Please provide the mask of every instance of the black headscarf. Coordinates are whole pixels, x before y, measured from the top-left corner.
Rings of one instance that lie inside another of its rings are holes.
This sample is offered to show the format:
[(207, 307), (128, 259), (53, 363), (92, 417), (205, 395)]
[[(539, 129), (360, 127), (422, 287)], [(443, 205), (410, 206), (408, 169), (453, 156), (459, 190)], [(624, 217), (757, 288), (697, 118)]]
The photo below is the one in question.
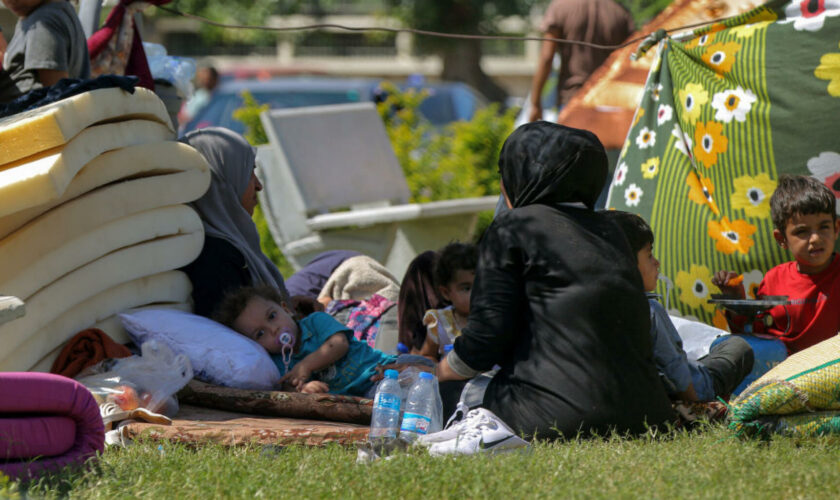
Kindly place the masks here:
[(597, 137), (591, 132), (544, 121), (537, 121), (520, 126), (505, 141), (500, 154), (499, 167), (506, 194), (514, 208), (535, 204), (554, 206), (560, 203), (583, 202), (589, 209), (593, 208), (605, 182), (608, 170), (608, 160), (603, 146)]

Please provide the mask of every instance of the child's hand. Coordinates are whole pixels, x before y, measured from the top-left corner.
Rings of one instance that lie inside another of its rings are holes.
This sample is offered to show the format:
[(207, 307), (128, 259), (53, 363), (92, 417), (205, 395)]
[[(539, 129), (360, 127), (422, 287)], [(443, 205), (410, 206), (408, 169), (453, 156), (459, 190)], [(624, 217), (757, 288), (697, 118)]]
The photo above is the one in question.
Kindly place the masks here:
[(297, 391), (301, 391), (303, 385), (307, 383), (311, 376), (311, 370), (309, 370), (304, 362), (301, 362), (297, 364), (287, 373), (280, 379), (279, 383), (288, 385), (292, 387)]
[(301, 393), (326, 393), (330, 390), (327, 384), (321, 381), (311, 381), (303, 384), (300, 390)]
[(370, 377), (370, 381), (377, 382), (383, 379), (385, 370), (396, 370), (398, 373), (410, 367), (414, 367), (421, 371), (433, 373), (435, 368), (423, 364), (413, 363), (393, 363), (386, 365), (377, 365), (375, 374)]
[(737, 273), (730, 271), (717, 271), (712, 279), (712, 283), (719, 288), (724, 295), (744, 299), (746, 296), (742, 282), (743, 276)]

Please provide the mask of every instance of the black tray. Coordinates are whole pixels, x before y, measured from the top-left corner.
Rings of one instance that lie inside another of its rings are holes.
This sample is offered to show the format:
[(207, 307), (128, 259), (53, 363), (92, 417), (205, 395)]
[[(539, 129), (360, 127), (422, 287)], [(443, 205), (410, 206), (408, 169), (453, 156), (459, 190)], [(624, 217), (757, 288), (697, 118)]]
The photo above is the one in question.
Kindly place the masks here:
[(720, 294), (712, 294), (708, 302), (712, 304), (719, 305), (736, 314), (753, 316), (779, 305), (790, 305), (789, 296), (765, 296), (760, 299), (736, 299)]

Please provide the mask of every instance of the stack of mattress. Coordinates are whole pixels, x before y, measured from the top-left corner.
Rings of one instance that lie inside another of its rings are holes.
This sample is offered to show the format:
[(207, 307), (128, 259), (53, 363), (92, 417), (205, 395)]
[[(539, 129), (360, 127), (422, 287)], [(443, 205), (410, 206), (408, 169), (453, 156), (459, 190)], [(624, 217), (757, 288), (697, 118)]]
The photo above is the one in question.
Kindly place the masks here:
[[(204, 238), (202, 224), (196, 213), (185, 204), (202, 196), (210, 182), (209, 168), (200, 153), (177, 141), (164, 105), (154, 93), (138, 87), (133, 95), (115, 87), (91, 91), (0, 121), (0, 295), (15, 295), (26, 302), (26, 316), (0, 325), (0, 371), (48, 370), (62, 345), (79, 330), (103, 324), (115, 324), (114, 315), (128, 309), (150, 306), (189, 309), (190, 282), (184, 274), (174, 270), (192, 261), (200, 252)], [(128, 341), (120, 328), (105, 329), (119, 342)]]

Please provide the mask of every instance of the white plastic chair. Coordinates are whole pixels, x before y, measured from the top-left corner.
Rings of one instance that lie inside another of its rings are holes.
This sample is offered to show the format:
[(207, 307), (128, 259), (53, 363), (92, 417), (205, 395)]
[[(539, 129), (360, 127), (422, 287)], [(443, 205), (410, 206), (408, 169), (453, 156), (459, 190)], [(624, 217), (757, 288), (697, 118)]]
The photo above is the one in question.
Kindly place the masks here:
[(480, 211), (494, 209), (498, 196), (491, 196), (424, 203), (408, 203), (410, 195), (403, 172), (392, 149), (383, 124), (372, 102), (312, 107), (268, 110), (260, 116), (270, 143), (258, 149), (258, 173), (264, 185), (261, 202), (270, 230), (278, 246), (293, 266), (299, 268), (320, 252), (336, 249), (356, 250), (382, 262), (396, 277), (402, 278), (409, 263), (419, 252), (438, 248), (454, 240), (466, 241), (471, 237)]
[(25, 315), (25, 305), (19, 298), (11, 296), (0, 296), (0, 324), (6, 323)]

